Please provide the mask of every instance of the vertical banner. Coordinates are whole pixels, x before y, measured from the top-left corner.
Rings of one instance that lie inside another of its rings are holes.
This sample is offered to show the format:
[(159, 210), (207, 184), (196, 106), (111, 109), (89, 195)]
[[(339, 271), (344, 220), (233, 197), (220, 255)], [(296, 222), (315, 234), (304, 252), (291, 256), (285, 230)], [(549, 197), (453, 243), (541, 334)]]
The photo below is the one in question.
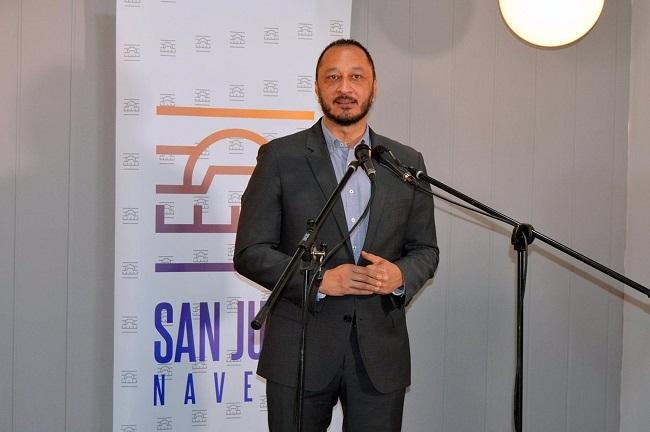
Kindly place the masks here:
[(242, 193), (254, 168), (258, 147), (272, 139), (309, 127), (319, 116), (313, 89), (315, 59), (328, 42), (349, 35), (351, 0), (306, 1), (298, 0), (229, 2), (212, 0), (117, 0), (116, 170), (114, 396), (113, 430), (119, 432), (167, 431), (257, 431), (266, 429), (265, 383), (255, 373), (263, 332), (254, 332), (248, 325), (267, 297), (267, 292), (235, 274), (232, 259)]

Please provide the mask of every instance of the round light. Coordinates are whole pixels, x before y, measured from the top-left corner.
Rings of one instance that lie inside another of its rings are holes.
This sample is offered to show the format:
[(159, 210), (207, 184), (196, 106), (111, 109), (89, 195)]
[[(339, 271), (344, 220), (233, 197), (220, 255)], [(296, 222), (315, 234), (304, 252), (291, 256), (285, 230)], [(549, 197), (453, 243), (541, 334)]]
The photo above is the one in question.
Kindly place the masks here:
[(532, 44), (545, 47), (556, 47), (569, 44), (579, 39), (589, 32), (598, 20), (603, 8), (604, 0), (499, 0), (499, 4), (503, 18), (514, 33), (526, 41)]

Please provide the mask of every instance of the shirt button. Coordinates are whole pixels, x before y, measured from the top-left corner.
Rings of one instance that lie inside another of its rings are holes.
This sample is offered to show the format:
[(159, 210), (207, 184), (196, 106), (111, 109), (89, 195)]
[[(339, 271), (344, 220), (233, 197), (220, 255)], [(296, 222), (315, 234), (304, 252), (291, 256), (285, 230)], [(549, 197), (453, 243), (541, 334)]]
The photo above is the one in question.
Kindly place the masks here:
[(349, 192), (350, 194), (354, 194), (354, 189), (350, 189)]
[(350, 315), (345, 315), (343, 318), (344, 322), (348, 323), (352, 322), (352, 316)]
[(356, 218), (352, 217), (354, 218), (351, 218), (351, 222), (354, 223), (356, 222)]

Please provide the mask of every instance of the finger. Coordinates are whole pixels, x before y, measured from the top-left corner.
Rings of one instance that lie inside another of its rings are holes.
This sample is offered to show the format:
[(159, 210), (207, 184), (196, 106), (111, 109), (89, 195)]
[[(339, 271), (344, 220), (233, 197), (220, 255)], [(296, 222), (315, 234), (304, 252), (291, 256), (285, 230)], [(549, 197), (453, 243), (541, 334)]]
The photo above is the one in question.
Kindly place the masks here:
[(362, 267), (356, 266), (352, 271), (350, 278), (354, 280), (365, 281), (369, 278), (377, 280), (384, 280), (384, 276), (385, 272), (381, 268), (368, 266), (369, 267)]
[(341, 287), (344, 295), (367, 295), (374, 294), (376, 287), (373, 287), (359, 283), (355, 283)]
[(368, 273), (354, 273), (350, 276), (350, 280), (359, 283), (363, 283), (372, 286), (380, 286), (383, 279), (383, 276), (379, 274), (374, 272)]
[(382, 286), (382, 282), (374, 279), (366, 279), (364, 280), (350, 280), (346, 286), (373, 291)]
[(365, 295), (363, 296), (371, 295), (376, 293), (376, 291), (354, 288), (349, 288), (348, 292), (345, 294), (354, 295)]
[(387, 280), (388, 278), (388, 272), (386, 268), (382, 265), (370, 264), (365, 268), (371, 271), (374, 276), (373, 277), (378, 280)]
[(374, 293), (381, 289), (381, 282), (374, 281), (370, 282), (356, 281), (351, 281), (347, 286), (354, 289), (359, 290), (367, 291), (373, 293)]
[(385, 260), (382, 257), (375, 255), (364, 250), (362, 250), (361, 255), (363, 258), (374, 264), (378, 264)]

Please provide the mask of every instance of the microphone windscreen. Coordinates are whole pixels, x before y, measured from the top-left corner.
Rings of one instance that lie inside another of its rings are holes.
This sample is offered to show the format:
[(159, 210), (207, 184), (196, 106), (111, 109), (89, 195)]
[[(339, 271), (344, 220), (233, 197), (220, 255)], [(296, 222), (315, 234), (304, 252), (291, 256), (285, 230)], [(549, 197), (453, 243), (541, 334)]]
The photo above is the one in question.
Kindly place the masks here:
[(355, 156), (358, 161), (362, 163), (366, 163), (369, 159), (370, 151), (370, 147), (364, 143), (360, 143), (362, 144), (357, 145), (355, 149)]
[(390, 151), (388, 148), (382, 145), (376, 145), (378, 146), (373, 146), (373, 155), (377, 155), (378, 156), (385, 152)]

